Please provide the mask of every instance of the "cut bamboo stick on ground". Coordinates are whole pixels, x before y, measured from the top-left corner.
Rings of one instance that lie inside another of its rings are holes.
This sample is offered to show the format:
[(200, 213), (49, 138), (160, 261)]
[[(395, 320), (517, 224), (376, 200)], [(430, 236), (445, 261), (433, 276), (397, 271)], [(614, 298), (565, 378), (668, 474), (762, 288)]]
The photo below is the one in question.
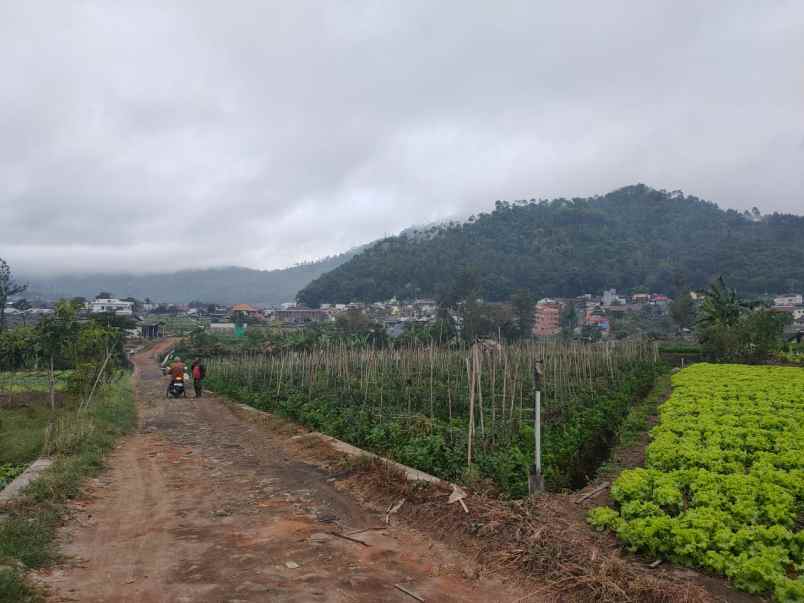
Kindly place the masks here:
[(403, 505), (406, 499), (401, 499), (397, 504), (387, 510), (386, 515), (386, 524), (390, 524), (390, 517), (392, 514), (396, 514)]
[(378, 531), (387, 530), (387, 526), (379, 526), (375, 527), (370, 527), (357, 530), (349, 532), (346, 536), (352, 536), (369, 531), (373, 531), (374, 530)]
[(347, 540), (356, 543), (360, 544), (367, 547), (371, 546), (370, 544), (364, 541), (354, 538), (350, 536), (332, 531), (330, 534), (339, 538)]
[(424, 603), (424, 599), (415, 593), (398, 584), (395, 584), (394, 587), (404, 593), (416, 600), (422, 603)]
[(590, 491), (580, 496), (576, 499), (576, 503), (580, 503), (594, 496), (608, 488), (610, 484), (607, 480)]

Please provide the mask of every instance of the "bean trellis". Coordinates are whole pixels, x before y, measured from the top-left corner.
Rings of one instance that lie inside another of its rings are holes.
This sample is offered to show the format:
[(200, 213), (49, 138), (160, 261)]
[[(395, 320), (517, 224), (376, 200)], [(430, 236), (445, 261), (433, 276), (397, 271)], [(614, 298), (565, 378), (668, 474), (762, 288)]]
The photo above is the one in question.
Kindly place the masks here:
[[(493, 342), (476, 344), (470, 348), (445, 348), (422, 346), (397, 349), (357, 348), (340, 344), (278, 355), (250, 354), (208, 360), (210, 386), (268, 409), (298, 409), (289, 414), (298, 415), (307, 404), (327, 405), (326, 413), (336, 412), (354, 417), (357, 412), (371, 427), (391, 423), (401, 425), (402, 429), (425, 435), (438, 431), (456, 445), (459, 438), (465, 447), (465, 462), (471, 464), (473, 451), (486, 451), (510, 445), (533, 420), (534, 370), (538, 364), (542, 371), (541, 386), (545, 427), (560, 424), (579, 407), (603, 392), (616, 388), (635, 366), (656, 364), (657, 352), (654, 344), (644, 341), (591, 344), (533, 342), (504, 345)], [(313, 425), (326, 430), (327, 425)]]

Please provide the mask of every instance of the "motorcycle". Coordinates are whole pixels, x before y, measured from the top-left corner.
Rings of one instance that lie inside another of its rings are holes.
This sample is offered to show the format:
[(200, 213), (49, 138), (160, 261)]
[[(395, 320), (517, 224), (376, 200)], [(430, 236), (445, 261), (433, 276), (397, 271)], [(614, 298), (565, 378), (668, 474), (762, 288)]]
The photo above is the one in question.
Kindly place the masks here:
[(177, 398), (182, 397), (186, 398), (187, 394), (186, 393), (185, 383), (183, 377), (178, 377), (173, 380), (170, 384), (167, 391), (168, 397)]

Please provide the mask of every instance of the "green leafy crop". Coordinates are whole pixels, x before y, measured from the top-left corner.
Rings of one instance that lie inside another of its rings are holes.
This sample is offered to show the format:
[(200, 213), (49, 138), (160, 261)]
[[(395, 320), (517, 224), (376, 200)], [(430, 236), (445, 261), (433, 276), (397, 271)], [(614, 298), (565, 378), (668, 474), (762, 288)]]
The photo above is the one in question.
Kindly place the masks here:
[(804, 601), (804, 533), (801, 529), (801, 518), (804, 511), (804, 370), (790, 367), (697, 364), (673, 376), (674, 394), (660, 409), (660, 423), (652, 430), (652, 442), (647, 450), (646, 467), (624, 471), (611, 488), (618, 510), (603, 508), (591, 510), (588, 520), (593, 527), (613, 529), (628, 548), (728, 576), (739, 589), (755, 593), (772, 593), (778, 601)]
[(16, 464), (0, 464), (0, 491), (20, 474), (24, 471), (25, 467), (24, 465)]

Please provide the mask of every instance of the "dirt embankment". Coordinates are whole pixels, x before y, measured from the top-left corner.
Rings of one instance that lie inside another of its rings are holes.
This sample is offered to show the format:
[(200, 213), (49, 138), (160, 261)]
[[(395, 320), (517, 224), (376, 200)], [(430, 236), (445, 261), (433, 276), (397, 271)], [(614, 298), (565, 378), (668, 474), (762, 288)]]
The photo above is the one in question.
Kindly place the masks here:
[(86, 497), (73, 505), (74, 511), (62, 534), (66, 563), (40, 575), (52, 601), (210, 602), (215, 601), (329, 602), (380, 601), (410, 603), (416, 600), (406, 590), (427, 601), (464, 602), (515, 601), (525, 594), (518, 586), (489, 577), (478, 578), (478, 565), (471, 559), (409, 527), (385, 523), (385, 513), (367, 510), (328, 470), (296, 459), (287, 445), (289, 435), (278, 434), (242, 417), (216, 398), (168, 400), (154, 356), (168, 348), (170, 341), (135, 356), (135, 387), (142, 421), (138, 433), (125, 439), (109, 459), (109, 468), (88, 487)]
[[(466, 500), (466, 509), (448, 502), (451, 492), (448, 486), (408, 481), (403, 474), (385, 463), (373, 461), (351, 464), (348, 471), (341, 472), (336, 487), (359, 499), (364, 506), (383, 514), (405, 501), (394, 516), (477, 561), (475, 568), (479, 576), (506, 576), (519, 582), (528, 594), (523, 601), (678, 603), (724, 602), (729, 603), (760, 603), (763, 598), (733, 590), (725, 579), (665, 563), (656, 565), (655, 559), (626, 554), (612, 534), (593, 531), (584, 519), (589, 508), (608, 502), (608, 486), (622, 468), (642, 466), (649, 437), (644, 431), (633, 442), (615, 449), (608, 471), (578, 493), (549, 493), (529, 500), (505, 501), (473, 491)], [(337, 471), (344, 458), (323, 439), (280, 417), (228, 402), (234, 412), (274, 434), (294, 456), (329, 471)], [(669, 386), (644, 410), (646, 427), (654, 425), (657, 417), (651, 410), (670, 395)]]

